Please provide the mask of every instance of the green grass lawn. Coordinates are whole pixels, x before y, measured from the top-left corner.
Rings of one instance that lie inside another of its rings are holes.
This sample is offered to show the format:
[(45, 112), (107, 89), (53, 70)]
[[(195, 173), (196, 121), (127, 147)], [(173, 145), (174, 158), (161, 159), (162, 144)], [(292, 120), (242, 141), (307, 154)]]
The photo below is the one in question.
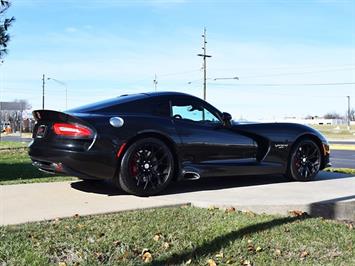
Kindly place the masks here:
[(309, 125), (312, 127), (320, 131), (326, 138), (331, 139), (355, 139), (355, 130), (354, 126), (350, 131), (348, 130), (346, 125)]
[[(61, 176), (48, 174), (40, 171), (31, 164), (31, 161), (27, 153), (27, 148), (11, 150), (3, 150), (2, 148), (19, 148), (21, 143), (11, 142), (1, 142), (0, 147), (0, 185), (15, 184), (24, 183), (45, 182), (60, 181), (71, 180), (75, 180), (75, 177), (65, 176)], [(22, 145), (22, 147), (27, 147), (25, 146)]]
[(332, 168), (327, 168), (323, 170), (327, 172), (341, 173), (346, 174), (355, 175), (355, 169), (349, 168), (336, 168), (330, 167)]
[(355, 235), (353, 225), (318, 218), (296, 217), (284, 217), (265, 215), (259, 215), (214, 209), (209, 210), (190, 207), (178, 207), (119, 213), (87, 217), (76, 217), (46, 222), (0, 227), (0, 264), (11, 265), (103, 265), (140, 265), (145, 263), (156, 265), (216, 265), (252, 265), (355, 265), (354, 251)]
[(28, 145), (28, 143), (22, 142), (3, 141), (0, 141), (0, 150), (16, 148), (26, 148)]

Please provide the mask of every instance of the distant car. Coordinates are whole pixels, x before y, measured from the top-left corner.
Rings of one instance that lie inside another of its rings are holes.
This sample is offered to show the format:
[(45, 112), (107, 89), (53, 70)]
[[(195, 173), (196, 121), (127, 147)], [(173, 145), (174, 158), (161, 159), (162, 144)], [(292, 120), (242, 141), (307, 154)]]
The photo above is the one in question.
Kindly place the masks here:
[(172, 180), (197, 179), (201, 177), (251, 175), (280, 174), (299, 181), (312, 180), (320, 170), (329, 165), (329, 146), (327, 140), (316, 130), (304, 125), (289, 123), (263, 123), (241, 124), (232, 122), (230, 114), (221, 112), (208, 103), (196, 97), (187, 94), (172, 92), (159, 92), (126, 95), (63, 112), (44, 110), (35, 110), (33, 115), (37, 121), (29, 149), (29, 153), (34, 165), (41, 170), (53, 173), (64, 173), (76, 176), (82, 179), (113, 179), (118, 186), (129, 193), (141, 196), (153, 195), (162, 192)]

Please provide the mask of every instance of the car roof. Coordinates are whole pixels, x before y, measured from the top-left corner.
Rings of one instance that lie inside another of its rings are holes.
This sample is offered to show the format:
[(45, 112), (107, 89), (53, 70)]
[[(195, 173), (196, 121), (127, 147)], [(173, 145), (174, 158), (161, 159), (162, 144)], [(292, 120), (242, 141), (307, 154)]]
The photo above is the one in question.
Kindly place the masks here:
[(162, 96), (186, 96), (195, 97), (193, 96), (192, 95), (180, 92), (168, 91), (160, 91), (158, 92), (151, 92), (141, 93), (146, 95), (149, 96), (153, 97)]

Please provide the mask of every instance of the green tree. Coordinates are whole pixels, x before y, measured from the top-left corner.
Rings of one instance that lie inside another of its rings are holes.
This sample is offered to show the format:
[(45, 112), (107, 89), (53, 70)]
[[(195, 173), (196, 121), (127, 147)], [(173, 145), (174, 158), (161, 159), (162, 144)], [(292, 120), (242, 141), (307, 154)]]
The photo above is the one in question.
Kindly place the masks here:
[(15, 20), (15, 17), (7, 18), (4, 17), (6, 12), (11, 5), (10, 1), (8, 0), (0, 0), (0, 59), (4, 57), (7, 52), (7, 45), (10, 40), (10, 37), (8, 33), (8, 30), (11, 25)]

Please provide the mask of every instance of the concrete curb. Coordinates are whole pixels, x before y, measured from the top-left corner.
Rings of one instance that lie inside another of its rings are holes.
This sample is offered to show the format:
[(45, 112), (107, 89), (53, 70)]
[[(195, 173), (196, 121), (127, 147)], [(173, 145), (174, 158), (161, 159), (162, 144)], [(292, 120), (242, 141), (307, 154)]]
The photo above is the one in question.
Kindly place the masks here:
[(207, 208), (214, 207), (224, 209), (230, 208), (234, 208), (238, 211), (248, 212), (248, 211), (259, 214), (289, 215), (291, 211), (299, 211), (304, 212), (313, 217), (321, 217), (329, 219), (342, 220), (350, 220), (355, 221), (355, 201), (350, 201), (348, 202), (333, 202), (323, 203), (305, 204), (283, 205), (249, 205), (211, 204), (208, 202), (192, 202), (191, 206), (203, 208)]

